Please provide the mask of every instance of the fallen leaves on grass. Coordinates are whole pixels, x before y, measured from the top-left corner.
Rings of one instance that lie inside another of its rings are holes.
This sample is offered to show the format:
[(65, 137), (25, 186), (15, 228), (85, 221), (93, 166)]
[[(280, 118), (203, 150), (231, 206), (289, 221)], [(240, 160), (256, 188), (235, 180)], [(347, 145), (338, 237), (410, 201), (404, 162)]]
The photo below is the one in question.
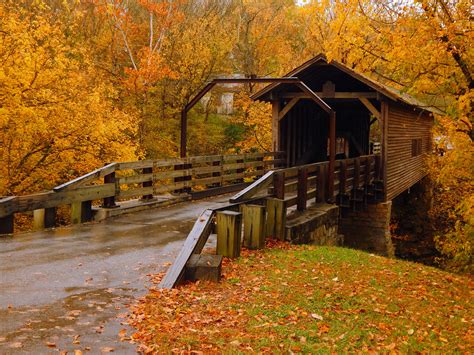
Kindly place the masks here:
[[(139, 350), (145, 353), (174, 352), (214, 352), (223, 350), (245, 352), (340, 352), (363, 351), (369, 352), (446, 351), (469, 352), (474, 351), (472, 319), (474, 312), (471, 302), (473, 281), (469, 278), (449, 274), (433, 268), (397, 260), (371, 256), (363, 252), (340, 248), (304, 246), (292, 246), (272, 240), (264, 251), (242, 251), (242, 257), (236, 260), (223, 259), (223, 281), (219, 284), (199, 282), (170, 290), (158, 290), (154, 288), (132, 308), (129, 323), (137, 329), (130, 341), (140, 343)], [(159, 282), (161, 277), (153, 277), (153, 282)]]

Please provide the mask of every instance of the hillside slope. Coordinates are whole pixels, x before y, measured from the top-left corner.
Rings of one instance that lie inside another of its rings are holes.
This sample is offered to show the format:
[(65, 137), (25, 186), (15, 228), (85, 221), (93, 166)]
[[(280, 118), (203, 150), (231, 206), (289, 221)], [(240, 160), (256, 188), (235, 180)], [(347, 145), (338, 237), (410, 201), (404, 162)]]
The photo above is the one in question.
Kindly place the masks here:
[(219, 284), (200, 283), (187, 285), (171, 292), (153, 290), (134, 307), (130, 322), (138, 329), (131, 339), (140, 343), (143, 351), (217, 351), (320, 352), (365, 350), (386, 351), (413, 351), (474, 352), (473, 332), (472, 279), (447, 273), (433, 268), (408, 262), (380, 257), (359, 251), (342, 248), (306, 246), (290, 246), (286, 244), (273, 244), (269, 249), (257, 252), (244, 251), (242, 258), (232, 262), (226, 261), (224, 267), (225, 279)]

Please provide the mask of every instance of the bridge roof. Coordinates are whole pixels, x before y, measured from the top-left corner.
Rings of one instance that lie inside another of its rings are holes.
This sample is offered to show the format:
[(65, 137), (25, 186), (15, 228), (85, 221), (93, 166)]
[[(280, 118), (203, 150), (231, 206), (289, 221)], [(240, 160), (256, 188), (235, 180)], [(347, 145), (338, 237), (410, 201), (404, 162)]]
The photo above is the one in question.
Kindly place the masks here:
[[(408, 94), (389, 86), (379, 82), (367, 76), (357, 72), (345, 65), (334, 60), (328, 61), (324, 54), (319, 54), (288, 73), (283, 77), (296, 77), (304, 82), (314, 90), (314, 85), (318, 85), (317, 83), (310, 84), (319, 78), (323, 81), (330, 80), (332, 76), (336, 76), (336, 72), (343, 73), (352, 80), (345, 80), (346, 91), (356, 91), (373, 90), (394, 101), (405, 104), (423, 110), (438, 114), (443, 114), (443, 112), (435, 107), (429, 105)], [(250, 97), (254, 100), (267, 101), (271, 101), (271, 93), (291, 90), (292, 84), (274, 83), (267, 86)], [(350, 87), (353, 90), (346, 90)]]

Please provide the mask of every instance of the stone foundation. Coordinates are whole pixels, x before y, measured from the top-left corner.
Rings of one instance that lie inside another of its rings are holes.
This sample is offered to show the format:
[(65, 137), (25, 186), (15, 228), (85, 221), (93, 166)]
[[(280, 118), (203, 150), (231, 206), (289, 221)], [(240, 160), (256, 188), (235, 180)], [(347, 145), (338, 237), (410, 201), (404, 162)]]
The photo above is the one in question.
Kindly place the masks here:
[(338, 234), (338, 222), (339, 210), (338, 206), (325, 204), (318, 204), (309, 208), (303, 212), (296, 212), (287, 218), (285, 239), (296, 244), (309, 244), (322, 245), (341, 246), (343, 243), (343, 236)]
[(376, 204), (369, 204), (366, 211), (345, 211), (345, 216), (339, 219), (339, 232), (344, 235), (344, 245), (353, 248), (360, 249), (386, 256), (393, 257), (394, 255), (389, 226), (390, 222), (392, 201)]

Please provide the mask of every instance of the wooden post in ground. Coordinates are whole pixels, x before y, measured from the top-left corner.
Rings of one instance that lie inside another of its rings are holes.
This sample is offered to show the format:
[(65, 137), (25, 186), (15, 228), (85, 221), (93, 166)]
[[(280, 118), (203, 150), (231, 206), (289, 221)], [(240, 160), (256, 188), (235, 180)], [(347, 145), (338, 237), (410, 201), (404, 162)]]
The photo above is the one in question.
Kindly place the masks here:
[(12, 234), (14, 231), (14, 215), (12, 214), (4, 217), (0, 217), (0, 234)]
[(286, 212), (286, 201), (274, 198), (268, 198), (266, 202), (267, 212), (267, 217), (266, 230), (265, 235), (273, 237), (280, 240), (285, 240)]
[(265, 236), (264, 232), (265, 222), (265, 207), (258, 205), (243, 205), (242, 207), (244, 230), (244, 246), (250, 249), (261, 249), (265, 247)]
[(297, 196), (297, 210), (300, 211), (304, 211), (306, 208), (307, 203), (308, 185), (308, 172), (307, 168), (302, 168), (298, 169), (298, 175)]
[(227, 257), (235, 258), (240, 256), (242, 225), (242, 214), (238, 212), (227, 211), (216, 212), (217, 218), (217, 254)]
[(33, 213), (33, 229), (36, 230), (41, 230), (47, 228), (51, 228), (55, 226), (56, 224), (56, 208), (45, 208), (47, 209), (42, 209), (34, 210)]
[(81, 202), (75, 202), (71, 204), (71, 223), (73, 224), (77, 224), (89, 221), (92, 219), (92, 201), (83, 201)]

